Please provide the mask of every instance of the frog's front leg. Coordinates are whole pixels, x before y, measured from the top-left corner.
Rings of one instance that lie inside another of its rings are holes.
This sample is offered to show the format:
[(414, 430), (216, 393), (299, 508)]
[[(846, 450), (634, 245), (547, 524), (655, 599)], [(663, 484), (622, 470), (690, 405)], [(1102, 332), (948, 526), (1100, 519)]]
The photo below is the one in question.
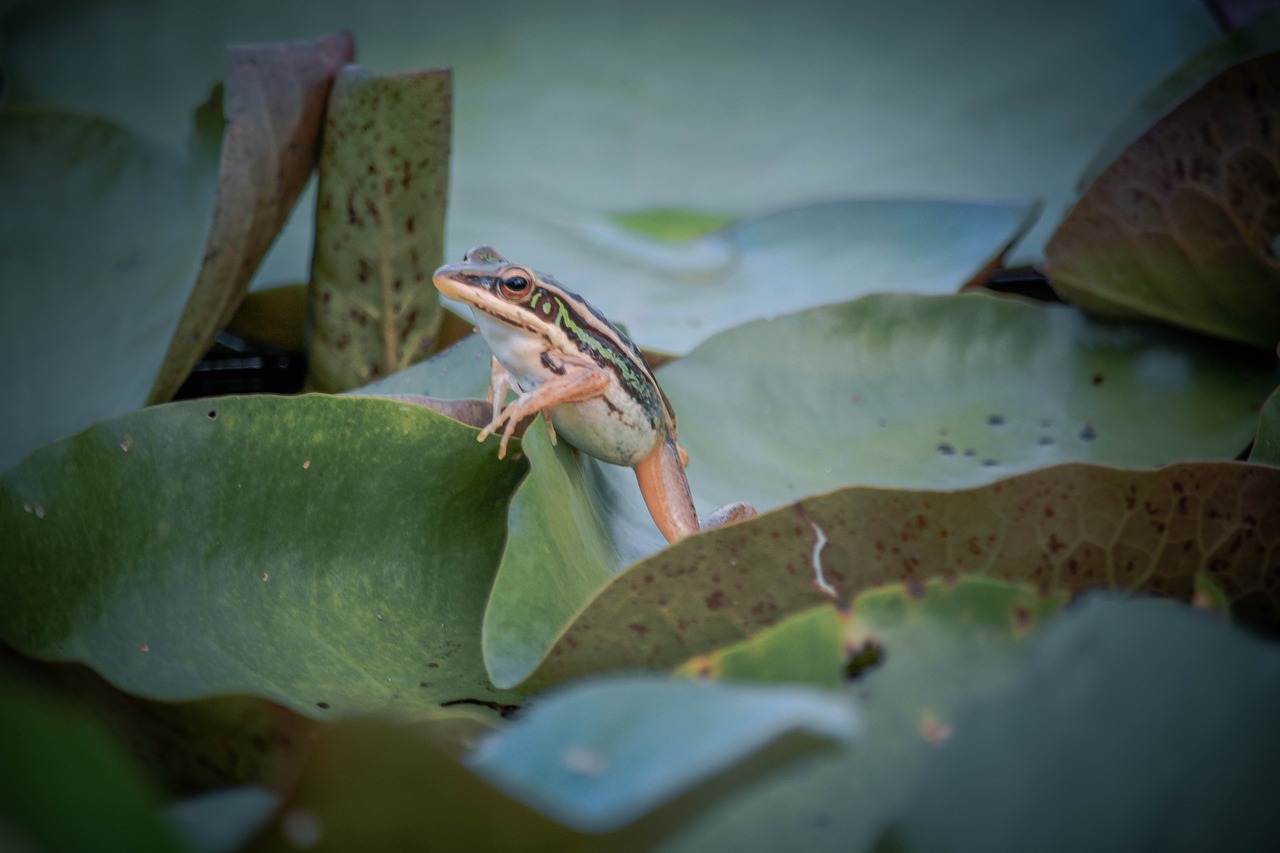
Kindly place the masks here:
[[(496, 357), (491, 356), (491, 379), (486, 399), (492, 406), (492, 419), (489, 426), (495, 428), (502, 422), (501, 413), (505, 405), (508, 391), (513, 391), (518, 395), (522, 393), (520, 388), (512, 375)], [(552, 420), (548, 416), (545, 420), (552, 446), (557, 443), (557, 437)], [(500, 454), (500, 459), (506, 450), (504, 440)], [(481, 441), (492, 432), (488, 432), (479, 440)]]
[[(563, 373), (555, 376), (530, 391), (522, 393), (514, 402), (497, 412), (501, 404), (501, 398), (494, 394), (495, 417), (480, 433), (477, 440), (482, 442), (502, 427), (502, 436), (497, 457), (504, 459), (508, 442), (518, 423), (526, 417), (564, 403), (582, 402), (601, 396), (610, 385), (612, 374), (591, 362), (564, 361)], [(496, 393), (499, 381), (495, 373), (491, 389)], [(506, 387), (517, 387), (507, 373)], [(544, 414), (549, 430), (554, 430), (549, 417)], [(504, 386), (502, 396), (507, 392)]]
[(684, 468), (687, 458), (673, 437), (668, 436), (651, 454), (635, 466), (636, 477), (647, 508), (660, 530), (669, 542), (674, 542), (700, 531), (749, 518), (757, 514), (751, 505), (739, 502), (726, 505), (699, 522)]

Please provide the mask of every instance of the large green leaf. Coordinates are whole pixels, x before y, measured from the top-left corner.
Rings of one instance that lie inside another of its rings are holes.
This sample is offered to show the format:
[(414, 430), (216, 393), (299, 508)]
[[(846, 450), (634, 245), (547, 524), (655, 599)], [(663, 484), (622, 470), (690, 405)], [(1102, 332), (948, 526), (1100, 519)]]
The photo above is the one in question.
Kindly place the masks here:
[(205, 110), (197, 118), (198, 135), (187, 149), (172, 150), (151, 144), (109, 121), (53, 110), (10, 110), (0, 113), (0, 345), (0, 360), (5, 366), (0, 386), (7, 413), (0, 423), (0, 470), (6, 469), (38, 445), (143, 404), (182, 310), (185, 292), (200, 266), (202, 241), (214, 197), (221, 119)]
[(495, 785), (569, 825), (594, 833), (616, 830), (703, 781), (725, 771), (789, 732), (802, 731), (831, 741), (848, 742), (861, 728), (855, 708), (836, 694), (799, 687), (705, 684), (677, 679), (633, 676), (584, 682), (539, 699), (516, 726), (483, 740), (468, 758), (468, 764)]
[(30, 690), (21, 689), (7, 679), (0, 682), (0, 778), (0, 843), (6, 850), (81, 853), (90, 851), (178, 851), (183, 849), (160, 816), (158, 795), (143, 778), (136, 764), (90, 717)]
[[(1280, 603), (1272, 577), (1280, 568), (1280, 468), (1231, 462), (1177, 464), (1155, 470), (1124, 470), (1077, 463), (1036, 471), (970, 490), (939, 492), (855, 487), (810, 498), (752, 520), (685, 540), (630, 567), (566, 617), (565, 627), (543, 655), (545, 626), (526, 628), (529, 646), (521, 651), (510, 634), (496, 639), (486, 622), (485, 657), (496, 684), (559, 682), (603, 669), (670, 666), (683, 659), (740, 640), (792, 613), (820, 603), (847, 600), (869, 587), (892, 582), (918, 583), (930, 577), (980, 574), (1068, 590), (1102, 587), (1145, 590), (1191, 600), (1201, 579), (1207, 576), (1239, 615), (1258, 625), (1280, 625)], [(506, 656), (496, 654), (499, 638)]]
[(378, 77), (357, 66), (347, 66), (337, 75), (329, 100), (320, 160), (315, 243), (310, 280), (311, 320), (308, 385), (321, 391), (346, 391), (402, 369), (433, 351), (443, 309), (429, 278), (442, 261), (452, 107), (451, 76), (447, 69)]
[[(1003, 687), (1016, 676), (1029, 650), (1028, 638), (1061, 605), (1058, 597), (1044, 598), (1028, 587), (969, 577), (953, 584), (932, 581), (913, 591), (899, 584), (864, 592), (855, 599), (841, 634), (849, 650), (871, 641), (880, 652), (880, 662), (846, 687), (843, 700), (858, 707), (864, 724), (863, 736), (837, 751), (801, 759), (700, 810), (669, 832), (660, 850), (867, 850), (920, 778), (921, 770), (954, 728), (957, 708)], [(813, 630), (815, 645), (832, 639), (820, 619), (783, 625), (759, 636), (758, 647), (784, 633)], [(736, 678), (772, 680), (779, 659), (752, 671), (739, 667)], [(741, 654), (741, 649), (729, 649), (715, 656), (721, 662)]]
[(248, 290), (252, 276), (292, 208), (314, 168), (324, 106), (333, 77), (339, 67), (354, 57), (354, 45), (348, 32), (305, 43), (229, 46), (223, 110), (228, 125), (222, 145), (217, 202), (204, 253), (204, 261), (148, 400), (152, 403), (170, 400), (222, 328), (226, 326)]
[(1206, 615), (1156, 602), (1096, 598), (1047, 629), (1011, 685), (995, 693), (978, 697), (956, 715), (947, 747), (932, 754), (897, 819), (891, 850), (1136, 850), (1193, 851), (1209, 849), (1269, 851), (1280, 833), (1280, 813), (1268, 806), (1280, 796), (1280, 741), (1274, 733), (1280, 710), (1280, 648)]
[(1179, 333), (1092, 321), (1071, 309), (970, 294), (947, 297), (884, 295), (733, 329), (658, 374), (680, 417), (680, 439), (690, 453), (689, 475), (696, 496), (709, 508), (734, 500), (749, 500), (759, 508), (774, 507), (809, 494), (853, 484), (927, 488), (961, 488), (1061, 462), (1084, 461), (1123, 466), (1153, 466), (1188, 458), (1234, 458), (1247, 446), (1255, 426), (1257, 406), (1280, 381), (1280, 367), (1271, 355), (1235, 351)]
[(1280, 212), (1272, 202), (1280, 188), (1280, 146), (1273, 130), (1280, 121), (1280, 51), (1237, 64), (1210, 81), (1133, 143), (1093, 180), (1046, 247), (1047, 268), (1055, 285), (1080, 306), (1103, 316), (1152, 318), (1234, 341), (1271, 348), (1280, 340), (1280, 260), (1276, 255), (1275, 236), (1280, 230)]
[(0, 480), (0, 542), (4, 542), (5, 595), (0, 603), (0, 636), (28, 655), (85, 661), (126, 691), (175, 700), (235, 692), (263, 695), (313, 717), (373, 710), (414, 715), (445, 701), (510, 702), (485, 676), (479, 650), (479, 623), (503, 540), (505, 502), (525, 466), (501, 461), (474, 440), (475, 432), (423, 407), (389, 400), (316, 396), (235, 398), (158, 407), (113, 420), (36, 452)]

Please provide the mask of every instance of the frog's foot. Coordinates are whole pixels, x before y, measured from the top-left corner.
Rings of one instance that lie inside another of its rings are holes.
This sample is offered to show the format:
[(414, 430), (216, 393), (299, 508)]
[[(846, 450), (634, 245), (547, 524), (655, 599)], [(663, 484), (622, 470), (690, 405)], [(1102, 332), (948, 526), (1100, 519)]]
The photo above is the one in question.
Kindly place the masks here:
[(734, 502), (721, 507), (698, 521), (701, 530), (707, 530), (738, 522), (756, 516), (757, 512), (753, 506), (744, 502)]

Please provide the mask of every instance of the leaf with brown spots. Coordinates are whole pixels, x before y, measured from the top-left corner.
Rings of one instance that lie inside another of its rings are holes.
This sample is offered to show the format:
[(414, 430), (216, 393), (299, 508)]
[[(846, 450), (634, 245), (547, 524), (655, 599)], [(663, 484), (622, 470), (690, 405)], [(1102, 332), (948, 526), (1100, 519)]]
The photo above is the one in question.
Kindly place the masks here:
[(1239, 63), (1217, 76), (1137, 139), (1090, 184), (1046, 247), (1047, 269), (1056, 287), (1087, 310), (1107, 317), (1156, 319), (1226, 339), (1271, 348), (1280, 340), (1280, 262), (1276, 237), (1280, 229), (1280, 117), (1280, 52)]
[(206, 243), (204, 261), (147, 403), (152, 404), (169, 400), (236, 311), (247, 292), (250, 280), (302, 191), (314, 167), (325, 101), (336, 71), (354, 57), (354, 43), (349, 33), (343, 32), (314, 41), (228, 47), (223, 114), (228, 124), (223, 138), (217, 203)]
[(443, 262), (443, 227), (447, 196), (451, 118), (451, 76), (447, 68), (379, 77), (354, 65), (341, 70), (331, 94), (321, 150), (315, 245), (311, 282), (312, 333), (309, 351), (309, 387), (333, 393), (359, 387), (396, 372), (431, 354), (444, 313), (430, 275)]
[(805, 500), (746, 522), (691, 538), (634, 565), (604, 586), (577, 614), (522, 682), (526, 689), (609, 669), (667, 667), (687, 658), (741, 640), (795, 612), (832, 599), (820, 584), (830, 584), (838, 601), (848, 601), (867, 588), (891, 582), (921, 583), (936, 576), (979, 575), (1073, 591), (1096, 587), (1145, 591), (1190, 600), (1203, 572), (1224, 592), (1236, 615), (1256, 625), (1280, 626), (1280, 469), (1244, 463), (1204, 461), (1140, 471), (1073, 463), (1039, 470), (970, 490), (935, 492), (854, 487)]

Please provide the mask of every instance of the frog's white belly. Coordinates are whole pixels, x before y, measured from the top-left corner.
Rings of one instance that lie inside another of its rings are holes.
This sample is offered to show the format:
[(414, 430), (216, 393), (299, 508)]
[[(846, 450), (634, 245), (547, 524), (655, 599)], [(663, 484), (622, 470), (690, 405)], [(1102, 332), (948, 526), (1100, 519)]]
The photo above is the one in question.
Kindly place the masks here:
[(654, 429), (647, 414), (626, 393), (614, 393), (612, 387), (606, 396), (578, 403), (565, 403), (553, 407), (550, 413), (556, 432), (574, 446), (594, 457), (616, 465), (633, 466), (651, 454), (662, 438), (660, 431)]
[[(601, 397), (582, 402), (561, 404), (551, 408), (551, 418), (557, 434), (582, 451), (609, 463), (630, 467), (647, 457), (665, 437), (665, 426), (659, 413), (655, 416), (646, 410), (615, 378)], [(511, 328), (476, 311), (476, 320), (490, 346), (523, 392), (531, 391), (558, 374), (541, 361), (545, 345), (540, 341), (515, 333)], [(561, 360), (552, 355), (553, 362), (559, 364)]]

